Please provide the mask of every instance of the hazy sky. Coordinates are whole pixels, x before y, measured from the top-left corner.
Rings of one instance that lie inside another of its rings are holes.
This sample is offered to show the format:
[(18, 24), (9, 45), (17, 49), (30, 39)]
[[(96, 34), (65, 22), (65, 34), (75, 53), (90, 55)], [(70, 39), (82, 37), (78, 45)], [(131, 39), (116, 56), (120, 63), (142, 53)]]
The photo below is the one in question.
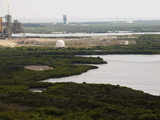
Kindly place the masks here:
[[(160, 19), (160, 0), (8, 0), (10, 4), (10, 11), (12, 15), (17, 18), (32, 20), (39, 20), (37, 19), (46, 20), (52, 20), (61, 19), (62, 15), (63, 14), (67, 14), (67, 15), (71, 21), (80, 19), (87, 20), (92, 20), (90, 19), (97, 20), (103, 20), (111, 18), (147, 18), (151, 19), (152, 18), (156, 19)], [(7, 11), (7, 0), (0, 0), (0, 15), (3, 16)]]

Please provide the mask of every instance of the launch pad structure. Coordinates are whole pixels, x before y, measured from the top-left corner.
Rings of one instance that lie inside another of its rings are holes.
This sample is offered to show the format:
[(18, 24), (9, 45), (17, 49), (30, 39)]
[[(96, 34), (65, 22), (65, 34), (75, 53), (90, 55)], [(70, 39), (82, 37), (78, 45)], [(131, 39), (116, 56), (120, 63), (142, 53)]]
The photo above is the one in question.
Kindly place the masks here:
[(17, 20), (12, 21), (12, 17), (10, 13), (9, 1), (7, 1), (8, 7), (8, 12), (5, 16), (1, 17), (3, 16), (0, 16), (0, 39), (8, 38), (8, 39), (12, 38), (12, 33), (23, 33), (23, 31), (22, 24)]
[(0, 17), (0, 38), (11, 38), (12, 36), (12, 19), (11, 15), (7, 15), (4, 17)]

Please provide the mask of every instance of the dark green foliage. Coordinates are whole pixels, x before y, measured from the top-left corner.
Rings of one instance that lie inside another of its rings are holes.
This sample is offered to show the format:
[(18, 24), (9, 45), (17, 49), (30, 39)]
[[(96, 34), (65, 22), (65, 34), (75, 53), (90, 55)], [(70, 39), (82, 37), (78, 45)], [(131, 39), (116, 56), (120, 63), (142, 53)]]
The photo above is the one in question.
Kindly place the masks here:
[[(130, 53), (142, 53), (146, 54), (151, 53), (159, 53), (158, 47), (159, 45), (159, 36), (155, 37), (150, 36), (140, 36), (136, 43), (139, 43), (135, 46), (121, 46), (101, 47), (86, 49), (76, 49), (70, 48), (64, 49), (42, 48), (0, 48), (0, 116), (0, 120), (160, 120), (160, 97), (147, 94), (140, 91), (133, 90), (129, 88), (118, 86), (106, 85), (100, 84), (102, 85), (83, 83), (84, 84), (66, 83), (44, 83), (39, 81), (51, 78), (55, 78), (67, 76), (80, 74), (87, 71), (91, 69), (96, 69), (96, 66), (86, 65), (84, 64), (100, 64), (107, 63), (98, 57), (95, 58), (91, 57), (73, 56), (76, 55), (99, 54), (119, 53), (123, 54)], [(53, 67), (53, 70), (41, 71), (30, 71), (23, 68), (27, 65), (48, 65)], [(44, 89), (43, 93), (35, 93), (29, 90), (32, 88), (37, 88)]]
[[(87, 71), (91, 69), (96, 69), (97, 67), (96, 66), (84, 65), (82, 64), (100, 64), (107, 63), (100, 58), (95, 58), (89, 57), (91, 58), (84, 57), (80, 57), (67, 54), (64, 55), (63, 53), (59, 55), (55, 54), (55, 52), (53, 51), (59, 52), (63, 50), (53, 50), (37, 48), (12, 48), (14, 49), (8, 48), (0, 48), (0, 66), (1, 64), (0, 71), (0, 80), (1, 84), (7, 84), (5, 85), (12, 84), (29, 84), (34, 81), (38, 81), (47, 79), (48, 78), (57, 78), (66, 76), (77, 75)], [(39, 72), (35, 71), (27, 70), (24, 67), (28, 65), (46, 65), (50, 66), (54, 68), (54, 70), (43, 71)]]
[[(30, 92), (26, 89), (13, 90), (9, 92), (4, 96), (0, 96), (1, 103), (0, 106), (0, 118), (9, 120), (15, 119), (22, 120), (20, 119), (28, 120), (26, 119), (41, 120), (55, 119), (60, 120), (118, 120), (124, 120), (122, 119), (129, 120), (160, 120), (160, 97), (153, 96), (144, 93), (140, 91), (136, 91), (128, 88), (118, 86), (106, 85), (87, 84), (63, 83), (55, 83), (42, 93), (34, 93)], [(10, 88), (6, 88), (7, 92)]]
[[(50, 120), (57, 119), (56, 116), (60, 116), (64, 114), (64, 111), (53, 106), (57, 104), (61, 105), (64, 101), (45, 93), (34, 93), (29, 90), (32, 88), (45, 88), (55, 85), (51, 83), (47, 83), (39, 82), (40, 80), (44, 80), (50, 78), (55, 78), (80, 74), (87, 71), (91, 69), (96, 69), (96, 66), (86, 65), (84, 64), (100, 64), (107, 63), (100, 58), (91, 58), (81, 57), (75, 56), (71, 54), (64, 54), (63, 51), (65, 50), (54, 50), (46, 48), (12, 48), (14, 49), (8, 48), (0, 48), (0, 66), (1, 64), (0, 71), (0, 120), (38, 120)], [(33, 71), (23, 68), (28, 65), (47, 65), (53, 67), (53, 70), (41, 71)]]

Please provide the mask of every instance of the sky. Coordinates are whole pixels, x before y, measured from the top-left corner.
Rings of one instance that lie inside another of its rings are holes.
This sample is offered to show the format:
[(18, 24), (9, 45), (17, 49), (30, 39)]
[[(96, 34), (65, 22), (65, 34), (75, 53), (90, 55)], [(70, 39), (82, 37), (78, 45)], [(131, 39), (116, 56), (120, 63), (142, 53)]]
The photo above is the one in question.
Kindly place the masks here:
[(62, 19), (62, 15), (65, 14), (67, 15), (69, 20), (72, 21), (97, 21), (95, 20), (101, 21), (124, 18), (125, 19), (160, 19), (160, 9), (159, 4), (160, 6), (160, 0), (0, 0), (0, 16), (4, 16), (7, 12), (8, 11), (8, 7), (7, 3), (9, 2), (10, 13), (16, 18), (21, 20), (28, 21), (42, 21), (47, 22), (54, 21), (58, 21)]

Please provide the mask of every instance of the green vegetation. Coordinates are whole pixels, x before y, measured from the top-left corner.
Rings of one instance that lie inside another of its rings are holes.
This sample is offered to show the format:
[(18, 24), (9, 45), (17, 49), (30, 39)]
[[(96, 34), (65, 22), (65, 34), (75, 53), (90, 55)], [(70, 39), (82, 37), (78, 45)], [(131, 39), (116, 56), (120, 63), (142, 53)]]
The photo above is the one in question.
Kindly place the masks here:
[[(37, 48), (1, 48), (0, 51), (0, 65), (1, 63), (0, 72), (0, 79), (1, 84), (16, 84), (27, 83), (25, 84), (32, 82), (42, 80), (49, 78), (57, 78), (66, 76), (77, 75), (87, 71), (91, 69), (96, 69), (97, 67), (96, 66), (84, 65), (82, 64), (100, 64), (107, 63), (102, 59), (98, 57), (96, 58), (88, 57), (90, 58), (86, 57), (75, 56), (67, 54), (59, 54), (54, 53), (54, 51), (58, 51), (60, 52), (62, 50), (56, 50), (50, 51), (50, 52), (42, 48), (43, 49)], [(40, 72), (36, 71), (26, 70), (24, 67), (28, 65), (46, 65), (50, 66), (54, 68), (54, 70), (42, 71)]]
[(160, 35), (140, 35), (134, 40), (136, 40), (136, 44), (135, 45), (131, 45), (125, 46), (126, 45), (117, 46), (119, 45), (115, 46), (103, 47), (99, 46), (93, 49), (96, 49), (101, 50), (96, 53), (101, 54), (160, 54)]
[(0, 87), (0, 101), (1, 99), (0, 108), (0, 118), (3, 120), (160, 120), (160, 97), (152, 96), (144, 93), (140, 91), (136, 91), (128, 88), (117, 86), (107, 85), (85, 84), (87, 83), (82, 84), (68, 83), (54, 83), (43, 92), (41, 93), (35, 93), (31, 92), (24, 86), (15, 86), (17, 85), (11, 86), (6, 86)]
[[(160, 120), (160, 96), (153, 96), (140, 91), (135, 90), (117, 85), (116, 86), (110, 85), (102, 85), (83, 83), (84, 84), (68, 83), (45, 83), (39, 81), (49, 78), (57, 78), (66, 76), (77, 75), (87, 71), (91, 69), (96, 69), (96, 66), (86, 65), (84, 64), (102, 64), (106, 63), (103, 59), (99, 58), (76, 56), (74, 55), (101, 54), (124, 54), (131, 53), (140, 54), (138, 53), (147, 54), (160, 53), (159, 47), (160, 43), (159, 41), (160, 35), (146, 35), (137, 37), (137, 44), (130, 46), (118, 46), (100, 47), (85, 49), (75, 49), (71, 48), (61, 49), (28, 47), (24, 48), (0, 48), (0, 116), (0, 120)], [(46, 65), (50, 66), (54, 68), (53, 70), (41, 71), (33, 71), (24, 69), (24, 67), (28, 65)], [(35, 93), (29, 90), (33, 88), (46, 88), (42, 93)]]

